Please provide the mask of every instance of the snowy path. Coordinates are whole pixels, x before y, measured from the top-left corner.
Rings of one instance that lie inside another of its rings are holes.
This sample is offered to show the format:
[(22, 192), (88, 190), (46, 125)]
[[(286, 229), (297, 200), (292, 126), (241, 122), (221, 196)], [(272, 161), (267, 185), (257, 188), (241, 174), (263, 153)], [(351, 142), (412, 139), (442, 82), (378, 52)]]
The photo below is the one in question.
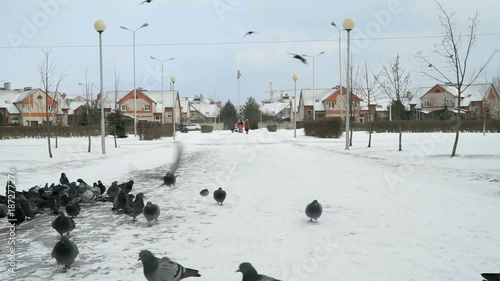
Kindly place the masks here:
[[(53, 217), (43, 216), (23, 225), (18, 232), (18, 271), (16, 280), (99, 280), (144, 280), (141, 263), (137, 260), (140, 249), (148, 249), (158, 256), (168, 255), (183, 265), (199, 269), (202, 276), (199, 281), (241, 280), (241, 273), (234, 273), (240, 262), (249, 261), (261, 272), (286, 281), (303, 280), (478, 280), (479, 272), (498, 271), (500, 239), (500, 227), (491, 224), (499, 218), (498, 200), (500, 195), (490, 179), (499, 176), (492, 167), (489, 178), (476, 178), (477, 171), (443, 164), (444, 157), (428, 156), (423, 163), (412, 163), (416, 168), (393, 188), (387, 183), (387, 174), (401, 177), (401, 163), (412, 152), (411, 145), (407, 146), (405, 154), (379, 151), (388, 147), (376, 148), (365, 154), (359, 144), (348, 153), (342, 149), (342, 139), (331, 142), (306, 138), (291, 140), (287, 135), (249, 134), (193, 134), (179, 138), (187, 150), (180, 165), (177, 188), (158, 187), (159, 182), (150, 179), (150, 175), (163, 174), (171, 162), (172, 146), (168, 141), (144, 146), (143, 159), (138, 159), (137, 153), (130, 152), (136, 160), (127, 176), (119, 181), (136, 180), (132, 193), (144, 192), (146, 199), (161, 207), (160, 223), (148, 228), (142, 215), (137, 223), (131, 223), (131, 218), (112, 213), (110, 204), (99, 203), (82, 211), (81, 217), (75, 219), (77, 227), (70, 236), (78, 245), (81, 253), (72, 269), (65, 274), (49, 255), (59, 235), (49, 226)], [(303, 208), (314, 199), (318, 199), (325, 210), (317, 225), (308, 223)], [(227, 191), (228, 196), (223, 206), (218, 206), (212, 198), (212, 191), (221, 186)], [(199, 190), (209, 188), (211, 195), (205, 198), (198, 195)], [(91, 160), (89, 165), (104, 166), (110, 162)], [(84, 172), (91, 167), (78, 167), (70, 173)], [(150, 166), (142, 166), (146, 158), (152, 156)], [(472, 157), (464, 157), (456, 161), (474, 161)], [(438, 148), (432, 155), (439, 155), (443, 151)]]

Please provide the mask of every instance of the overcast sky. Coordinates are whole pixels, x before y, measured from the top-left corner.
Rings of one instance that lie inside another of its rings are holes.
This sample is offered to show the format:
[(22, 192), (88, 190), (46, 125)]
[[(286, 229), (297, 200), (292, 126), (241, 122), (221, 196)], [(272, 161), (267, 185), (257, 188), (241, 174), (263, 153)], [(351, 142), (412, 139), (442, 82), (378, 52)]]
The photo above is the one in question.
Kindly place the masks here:
[[(146, 22), (150, 25), (136, 32), (136, 86), (151, 90), (161, 90), (161, 68), (159, 62), (152, 60), (150, 55), (161, 59), (176, 58), (165, 63), (165, 89), (169, 88), (170, 76), (175, 75), (177, 79), (175, 86), (182, 96), (202, 95), (237, 102), (237, 70), (241, 70), (240, 89), (241, 104), (251, 95), (259, 101), (269, 96), (269, 82), (277, 89), (293, 89), (292, 74), (298, 74), (297, 89), (312, 87), (313, 67), (310, 58), (307, 65), (291, 57), (288, 52), (312, 55), (325, 51), (315, 61), (315, 88), (332, 87), (339, 84), (338, 45), (338, 31), (329, 24), (334, 20), (341, 28), (344, 18), (353, 18), (357, 25), (351, 33), (354, 64), (367, 62), (374, 72), (380, 71), (381, 63), (386, 63), (399, 53), (403, 67), (412, 74), (412, 87), (432, 85), (436, 83), (416, 72), (420, 65), (415, 56), (419, 50), (430, 56), (436, 66), (443, 62), (432, 54), (442, 32), (438, 17), (438, 11), (433, 0), (359, 0), (343, 1), (321, 0), (310, 1), (280, 0), (157, 0), (141, 5), (139, 0), (26, 0), (3, 2), (0, 47), (0, 81), (9, 80), (14, 88), (40, 87), (40, 76), (37, 66), (43, 59), (41, 48), (50, 46), (53, 55), (58, 58), (57, 73), (66, 72), (61, 91), (71, 95), (83, 94), (78, 82), (85, 83), (85, 68), (89, 66), (89, 82), (99, 85), (98, 33), (92, 28), (95, 20), (104, 20), (108, 25), (103, 35), (104, 91), (114, 90), (114, 63), (120, 76), (121, 83), (120, 90), (133, 90), (132, 32), (120, 29), (122, 25), (134, 30)], [(458, 28), (466, 32), (469, 17), (477, 10), (480, 14), (479, 37), (471, 58), (471, 67), (478, 67), (500, 43), (498, 12), (500, 5), (499, 0), (480, 0), (470, 1), (440, 0), (449, 11), (455, 11)], [(487, 71), (492, 75), (500, 69), (500, 56), (496, 56)], [(342, 34), (342, 50), (346, 51), (345, 30)], [(259, 32), (241, 39), (249, 30)]]

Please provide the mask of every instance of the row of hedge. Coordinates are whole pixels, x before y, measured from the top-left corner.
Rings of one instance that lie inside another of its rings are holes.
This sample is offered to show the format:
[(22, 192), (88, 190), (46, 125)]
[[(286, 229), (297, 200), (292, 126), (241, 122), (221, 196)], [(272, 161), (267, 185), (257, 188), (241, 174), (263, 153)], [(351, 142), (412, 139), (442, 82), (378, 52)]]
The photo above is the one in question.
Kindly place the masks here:
[(304, 121), (303, 124), (304, 132), (306, 136), (312, 136), (322, 138), (339, 138), (343, 131), (343, 123), (341, 118), (335, 117), (325, 118), (321, 119)]
[[(456, 122), (453, 118), (452, 120), (442, 121), (437, 120), (433, 121), (380, 121), (372, 122), (372, 131), (377, 132), (399, 132), (399, 126), (401, 125), (402, 132), (455, 132)], [(483, 132), (484, 121), (480, 120), (461, 120), (460, 132)], [(486, 120), (486, 132), (500, 132), (500, 120)], [(369, 124), (363, 124), (355, 123), (352, 124), (353, 130), (362, 131), (369, 131)]]
[(173, 128), (172, 124), (163, 124), (156, 122), (139, 122), (137, 125), (137, 132), (140, 138), (140, 140), (152, 140), (159, 139), (162, 137), (172, 137), (173, 135)]
[[(47, 126), (35, 126), (31, 127), (25, 126), (0, 126), (0, 139), (6, 139), (29, 138), (45, 138), (47, 135)], [(89, 132), (87, 126), (50, 126), (51, 136), (55, 136), (57, 131), (57, 137), (79, 137), (88, 136)], [(90, 136), (100, 136), (100, 126), (90, 126)], [(105, 133), (110, 134), (110, 132), (108, 131)]]

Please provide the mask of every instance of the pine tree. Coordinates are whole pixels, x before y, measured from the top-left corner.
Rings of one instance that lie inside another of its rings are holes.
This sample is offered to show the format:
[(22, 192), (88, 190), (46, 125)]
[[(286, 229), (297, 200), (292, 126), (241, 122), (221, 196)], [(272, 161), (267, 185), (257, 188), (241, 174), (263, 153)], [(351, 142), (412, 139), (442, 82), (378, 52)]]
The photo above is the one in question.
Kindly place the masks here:
[(220, 116), (221, 120), (224, 124), (224, 129), (232, 129), (233, 125), (238, 121), (236, 109), (235, 107), (229, 99), (224, 105), (221, 110)]
[(258, 128), (258, 124), (260, 117), (260, 109), (259, 105), (253, 97), (249, 97), (242, 109), (242, 111), (244, 118), (249, 120), (250, 129), (256, 129)]

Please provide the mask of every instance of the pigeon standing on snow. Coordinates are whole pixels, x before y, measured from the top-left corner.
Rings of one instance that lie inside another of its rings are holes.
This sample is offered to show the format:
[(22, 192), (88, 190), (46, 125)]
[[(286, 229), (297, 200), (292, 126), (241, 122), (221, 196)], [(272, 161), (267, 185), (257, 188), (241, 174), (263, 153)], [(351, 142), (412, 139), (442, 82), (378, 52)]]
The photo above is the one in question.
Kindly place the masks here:
[(100, 193), (101, 195), (105, 193), (106, 192), (106, 188), (105, 187), (102, 183), (101, 180), (100, 181), (99, 179), (97, 184), (100, 189)]
[(125, 194), (129, 194), (131, 192), (134, 182), (133, 180), (129, 180), (128, 182), (120, 184), (120, 185), (117, 186), (125, 192)]
[(75, 223), (72, 218), (64, 216), (64, 212), (60, 211), (58, 217), (53, 220), (52, 222), (52, 226), (62, 237), (64, 233), (70, 234), (69, 233), (69, 232), (74, 230), (75, 226)]
[[(59, 209), (61, 205), (59, 194), (59, 192), (55, 190), (54, 189), (48, 198), (48, 206), (50, 209), (52, 214), (58, 215)], [(40, 190), (39, 191), (40, 193)]]
[(169, 187), (171, 186), (175, 186), (176, 181), (176, 177), (175, 173), (178, 169), (183, 151), (182, 145), (179, 143), (177, 143), (177, 150), (174, 161), (171, 166), (169, 170), (163, 178), (164, 184)]
[(242, 281), (281, 281), (279, 280), (262, 274), (258, 274), (256, 270), (250, 263), (246, 262), (240, 264), (239, 269), (235, 271), (237, 272), (241, 272), (243, 276), (243, 277)]
[(220, 186), (217, 191), (216, 189), (213, 194), (213, 196), (216, 202), (217, 202), (222, 206), (224, 199), (225, 201), (226, 195), (226, 193)]
[(75, 243), (69, 240), (68, 236), (62, 236), (56, 244), (53, 249), (52, 254), (52, 258), (56, 258), (57, 264), (61, 265), (65, 265), (64, 269), (67, 269), (71, 267), (79, 253), (79, 251)]
[(8, 209), (7, 205), (2, 203), (1, 205), (0, 203), (0, 218), (2, 218), (6, 217), (8, 213)]
[(150, 227), (151, 225), (151, 221), (154, 220), (158, 223), (158, 217), (160, 214), (160, 209), (158, 205), (154, 204), (151, 202), (147, 202), (146, 206), (143, 209), (143, 214), (147, 220), (149, 224)]
[(321, 216), (322, 212), (322, 207), (320, 203), (316, 200), (315, 200), (306, 206), (305, 212), (308, 218), (309, 217), (310, 218), (309, 222), (317, 222), (317, 219)]
[(209, 194), (209, 190), (207, 189), (202, 189), (204, 190), (200, 191), (200, 195), (205, 197), (206, 196), (210, 195)]
[(114, 181), (108, 189), (107, 192), (108, 197), (112, 199), (113, 199), (117, 196), (118, 196), (120, 189), (118, 186), (118, 185), (117, 181)]
[(133, 217), (133, 220), (131, 221), (135, 222), (136, 221), (136, 217), (140, 215), (143, 211), (144, 207), (144, 203), (143, 199), (144, 197), (143, 193), (138, 193), (135, 198), (135, 199), (132, 204), (129, 215)]
[(129, 198), (127, 194), (122, 190), (121, 189), (117, 197), (114, 198), (113, 205), (113, 210), (118, 211), (121, 209), (125, 211), (127, 211), (129, 203)]
[(24, 212), (20, 206), (18, 205), (20, 204), (16, 204), (14, 212), (8, 212), (8, 221), (17, 228), (21, 223), (25, 221), (26, 217)]
[(59, 181), (61, 185), (70, 185), (70, 183), (65, 173), (61, 173), (61, 177), (60, 177)]
[(148, 250), (142, 250), (139, 254), (139, 260), (142, 260), (144, 275), (148, 281), (178, 281), (190, 277), (201, 277), (197, 270), (189, 268), (185, 268), (181, 265), (173, 261), (167, 257), (157, 258)]
[(71, 201), (65, 207), (66, 213), (72, 218), (78, 216), (81, 210), (81, 208), (79, 204), (79, 199), (74, 199)]

